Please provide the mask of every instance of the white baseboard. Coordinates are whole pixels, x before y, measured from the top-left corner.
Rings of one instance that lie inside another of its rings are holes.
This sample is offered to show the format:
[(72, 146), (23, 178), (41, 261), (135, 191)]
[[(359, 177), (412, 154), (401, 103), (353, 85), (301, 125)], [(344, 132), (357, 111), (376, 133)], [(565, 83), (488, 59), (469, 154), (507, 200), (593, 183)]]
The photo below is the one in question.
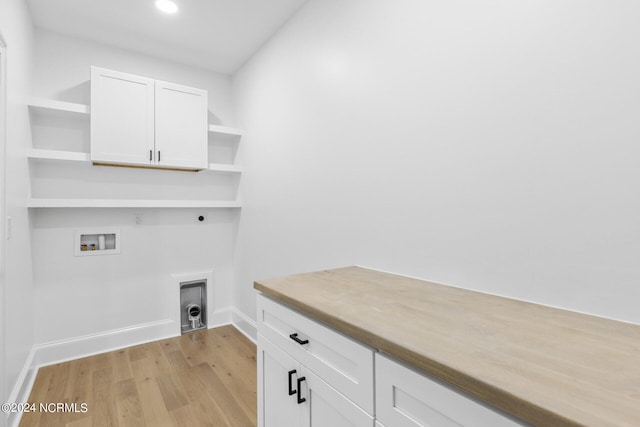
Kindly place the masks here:
[(232, 319), (231, 323), (250, 340), (255, 344), (257, 339), (257, 326), (255, 321), (242, 312), (233, 307), (232, 315)]
[(210, 329), (216, 328), (222, 326), (228, 325), (232, 323), (232, 317), (233, 307), (226, 307), (224, 308), (218, 309), (212, 312), (207, 322), (207, 328)]
[[(26, 360), (22, 370), (10, 395), (7, 402), (16, 402), (14, 403), (28, 402), (30, 394), (38, 369), (35, 365), (35, 349), (32, 348)], [(7, 416), (7, 427), (17, 427), (19, 424), (21, 419), (22, 413), (18, 412), (16, 413), (9, 413)]]
[[(146, 323), (118, 329), (37, 345), (33, 349), (33, 365), (39, 367), (67, 361), (154, 341), (160, 340), (179, 335), (180, 328), (175, 326), (175, 321), (170, 319)], [(213, 312), (207, 326), (211, 328), (232, 324), (236, 327), (251, 340), (255, 343), (257, 331), (255, 322), (243, 313), (232, 307), (226, 307)]]
[(257, 332), (257, 328), (255, 322), (243, 313), (238, 310), (234, 307), (227, 307), (225, 308), (219, 309), (214, 312), (208, 322), (208, 328), (211, 329), (231, 324), (242, 333), (250, 340), (254, 343), (256, 342)]
[(38, 345), (34, 346), (35, 354), (35, 363), (39, 367), (98, 354), (144, 343), (163, 339), (175, 336), (176, 327), (173, 320), (168, 319), (97, 333)]

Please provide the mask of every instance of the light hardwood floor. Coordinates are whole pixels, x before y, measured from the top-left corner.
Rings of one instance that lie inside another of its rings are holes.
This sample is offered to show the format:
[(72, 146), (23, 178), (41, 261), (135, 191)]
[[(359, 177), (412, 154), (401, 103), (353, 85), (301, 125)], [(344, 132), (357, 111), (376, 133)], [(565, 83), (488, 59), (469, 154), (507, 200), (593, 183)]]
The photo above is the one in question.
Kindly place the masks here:
[(42, 412), (24, 413), (20, 427), (38, 426), (59, 427), (128, 426), (142, 427), (171, 426), (190, 426), (235, 427), (256, 426), (256, 349), (254, 344), (231, 325), (219, 328), (194, 332), (177, 337), (41, 368), (38, 373), (29, 401), (39, 407), (39, 403), (77, 403), (78, 412), (82, 410), (81, 403), (87, 403), (87, 413)]

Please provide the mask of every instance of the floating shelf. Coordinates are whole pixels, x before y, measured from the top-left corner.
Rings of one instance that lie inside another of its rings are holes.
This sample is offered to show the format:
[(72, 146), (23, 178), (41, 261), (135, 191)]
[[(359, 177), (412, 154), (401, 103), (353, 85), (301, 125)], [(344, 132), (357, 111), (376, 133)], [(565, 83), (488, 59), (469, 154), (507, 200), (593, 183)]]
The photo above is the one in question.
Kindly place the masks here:
[(31, 98), (29, 101), (29, 108), (33, 111), (48, 113), (56, 113), (69, 114), (88, 118), (90, 115), (90, 108), (88, 105), (40, 98)]
[[(51, 113), (56, 112), (66, 114), (70, 114), (88, 117), (90, 116), (90, 106), (83, 104), (74, 103), (49, 99), (39, 98), (34, 98), (30, 99), (28, 104), (31, 110), (35, 111)], [(211, 133), (236, 136), (242, 136), (242, 130), (235, 128), (226, 126), (214, 125), (213, 124), (208, 126), (208, 131)]]
[(239, 129), (231, 127), (216, 125), (209, 125), (208, 130), (210, 133), (214, 133), (227, 135), (238, 136), (242, 136), (242, 131)]
[[(83, 162), (91, 162), (89, 153), (42, 149), (33, 148), (28, 150), (27, 151), (27, 157), (33, 159), (52, 160)], [(210, 163), (205, 171), (221, 172), (238, 173), (242, 173), (242, 168), (236, 165), (228, 164)]]
[(76, 152), (57, 150), (37, 149), (34, 148), (27, 150), (27, 157), (33, 159), (55, 160), (72, 161), (86, 162), (90, 162), (90, 157), (89, 153), (81, 152)]
[[(92, 199), (32, 198), (27, 201), (26, 206), (30, 208), (241, 208), (242, 204), (238, 201), (213, 200), (151, 200), (129, 199)], [(37, 98), (31, 98), (28, 104), (30, 111), (49, 116), (90, 118), (90, 107), (87, 105), (49, 99)], [(81, 152), (32, 148), (27, 150), (26, 156), (30, 159), (91, 163), (90, 153)], [(232, 164), (209, 163), (205, 171), (233, 173), (242, 173), (242, 168)], [(216, 125), (208, 125), (209, 133), (234, 136), (242, 136), (242, 131), (236, 128)]]
[(129, 199), (46, 199), (35, 198), (27, 200), (27, 208), (238, 208), (242, 207), (241, 202), (237, 201), (186, 200), (151, 200)]
[(242, 168), (239, 166), (228, 164), (209, 163), (208, 168), (202, 171), (226, 172), (235, 173), (242, 173)]

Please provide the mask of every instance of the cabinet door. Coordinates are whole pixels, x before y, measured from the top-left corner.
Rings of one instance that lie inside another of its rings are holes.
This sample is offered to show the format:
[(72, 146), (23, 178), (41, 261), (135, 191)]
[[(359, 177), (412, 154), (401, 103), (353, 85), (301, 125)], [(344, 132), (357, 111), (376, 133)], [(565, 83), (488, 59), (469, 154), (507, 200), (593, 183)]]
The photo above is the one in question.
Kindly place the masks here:
[(299, 426), (310, 427), (374, 427), (374, 419), (360, 408), (309, 370), (303, 368), (305, 381), (301, 383), (301, 389), (307, 410), (304, 414), (306, 418), (305, 422)]
[(115, 71), (95, 67), (91, 67), (91, 123), (90, 127), (91, 161), (120, 164), (151, 165), (154, 142), (154, 80)]
[(166, 82), (156, 81), (155, 94), (155, 143), (156, 165), (163, 167), (171, 167), (203, 169), (208, 167), (208, 114), (207, 91)]
[(280, 427), (284, 426), (299, 427), (304, 427), (305, 418), (304, 413), (307, 409), (304, 405), (298, 404), (297, 399), (298, 378), (301, 378), (299, 364), (293, 359), (259, 334), (257, 342), (258, 406), (258, 427)]
[(388, 426), (399, 427), (426, 427), (430, 426), (447, 427), (460, 427), (464, 426), (485, 427), (514, 427), (527, 425), (511, 418), (449, 387), (415, 371), (379, 353), (376, 356), (376, 416), (378, 420)]

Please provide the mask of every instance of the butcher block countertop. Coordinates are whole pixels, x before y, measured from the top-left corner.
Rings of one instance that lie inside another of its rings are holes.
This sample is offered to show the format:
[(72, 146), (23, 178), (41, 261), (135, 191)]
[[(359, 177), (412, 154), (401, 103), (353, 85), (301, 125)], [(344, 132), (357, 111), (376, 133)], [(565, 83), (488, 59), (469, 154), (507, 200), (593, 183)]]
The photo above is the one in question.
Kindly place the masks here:
[(358, 267), (348, 267), (254, 282), (255, 289), (374, 348), (391, 355), (504, 411), (537, 426), (640, 426), (640, 326), (438, 284)]

